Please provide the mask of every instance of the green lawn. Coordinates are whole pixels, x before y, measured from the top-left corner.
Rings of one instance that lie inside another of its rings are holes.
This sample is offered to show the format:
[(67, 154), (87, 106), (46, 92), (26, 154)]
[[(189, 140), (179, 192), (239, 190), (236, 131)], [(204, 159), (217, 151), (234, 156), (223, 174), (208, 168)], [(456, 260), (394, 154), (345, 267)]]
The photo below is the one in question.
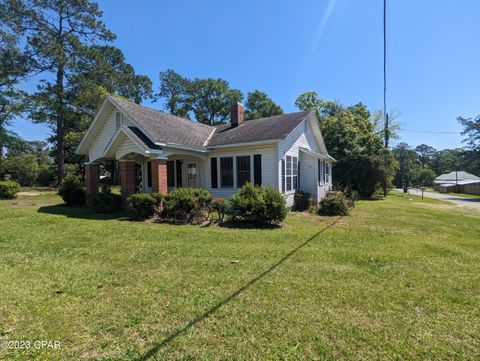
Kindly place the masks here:
[(44, 360), (87, 359), (119, 360), (146, 359), (153, 355), (158, 359), (244, 359), (399, 360), (480, 359), (480, 213), (440, 202), (395, 193), (386, 200), (360, 201), (350, 216), (343, 218), (323, 218), (306, 214), (289, 214), (285, 227), (259, 230), (218, 227), (180, 226), (131, 221), (110, 216), (97, 216), (80, 209), (64, 207), (56, 195), (22, 196), (17, 200), (0, 202), (0, 340), (61, 340), (61, 350), (0, 350), (0, 358), (11, 360), (38, 359)]

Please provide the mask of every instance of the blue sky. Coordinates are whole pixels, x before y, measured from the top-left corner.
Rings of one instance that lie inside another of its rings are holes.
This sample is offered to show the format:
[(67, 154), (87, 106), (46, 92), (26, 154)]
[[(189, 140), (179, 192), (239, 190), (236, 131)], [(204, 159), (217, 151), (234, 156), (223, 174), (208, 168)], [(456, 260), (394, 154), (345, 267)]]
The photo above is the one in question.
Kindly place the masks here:
[[(295, 111), (294, 102), (297, 96), (304, 91), (316, 91), (323, 99), (338, 100), (346, 105), (362, 101), (373, 111), (383, 108), (383, 85), (382, 0), (307, 0), (205, 1), (101, 0), (100, 4), (106, 24), (118, 36), (115, 45), (122, 49), (129, 63), (133, 65), (138, 73), (149, 75), (158, 89), (158, 72), (170, 68), (187, 77), (218, 77), (228, 80), (231, 86), (245, 92), (256, 89), (267, 92), (286, 112)], [(388, 109), (400, 112), (400, 120), (403, 129), (434, 131), (457, 132), (452, 134), (401, 132), (402, 140), (412, 145), (427, 143), (439, 149), (461, 146), (461, 129), (455, 120), (458, 115), (469, 117), (480, 114), (479, 92), (480, 72), (478, 68), (480, 28), (480, 1), (474, 0), (453, 1), (449, 0), (389, 0), (388, 59)], [(42, 139), (49, 133), (48, 127), (18, 120), (13, 129), (27, 139)], [(152, 107), (160, 108), (162, 104), (156, 103)]]

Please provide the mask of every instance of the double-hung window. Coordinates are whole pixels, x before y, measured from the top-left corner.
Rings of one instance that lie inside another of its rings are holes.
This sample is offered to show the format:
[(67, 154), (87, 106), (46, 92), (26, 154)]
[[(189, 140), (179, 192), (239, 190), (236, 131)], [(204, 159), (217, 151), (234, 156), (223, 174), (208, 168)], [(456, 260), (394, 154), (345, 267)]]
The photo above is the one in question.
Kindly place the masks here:
[(325, 162), (324, 161), (325, 167), (325, 184), (328, 184), (330, 180), (330, 167), (329, 163)]
[(220, 173), (221, 187), (224, 188), (232, 188), (233, 186), (233, 157), (221, 157), (220, 160)]
[(317, 160), (318, 170), (318, 185), (321, 186), (324, 184), (324, 161), (323, 161), (319, 159)]
[(237, 180), (237, 188), (238, 188), (242, 187), (245, 183), (250, 182), (251, 182), (251, 173), (250, 160), (250, 156), (237, 156), (236, 158)]
[(285, 177), (286, 191), (288, 192), (294, 190), (296, 190), (298, 185), (298, 157), (291, 156), (287, 155), (285, 158)]

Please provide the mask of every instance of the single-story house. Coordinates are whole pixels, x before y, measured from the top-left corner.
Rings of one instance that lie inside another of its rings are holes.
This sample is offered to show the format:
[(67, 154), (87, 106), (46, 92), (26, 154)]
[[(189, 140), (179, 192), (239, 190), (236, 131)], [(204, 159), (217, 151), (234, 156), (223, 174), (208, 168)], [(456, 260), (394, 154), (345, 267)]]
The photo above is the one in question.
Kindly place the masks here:
[(454, 171), (447, 174), (443, 174), (438, 177), (434, 180), (434, 189), (440, 192), (445, 193), (451, 192), (471, 194), (475, 194), (480, 195), (480, 178), (474, 175), (464, 171)]
[(89, 193), (98, 192), (99, 176), (99, 162), (106, 160), (119, 160), (121, 193), (124, 198), (140, 189), (145, 193), (154, 192), (167, 193), (176, 187), (204, 187), (215, 197), (222, 198), (230, 197), (246, 182), (274, 187), (284, 194), (288, 205), (292, 205), (295, 189), (309, 193), (318, 202), (332, 186), (332, 164), (335, 160), (328, 154), (314, 111), (305, 111), (245, 121), (243, 115), (243, 107), (239, 102), (231, 105), (231, 124), (210, 126), (159, 111), (116, 97), (108, 97), (102, 105), (77, 150), (78, 154), (89, 156), (85, 166), (86, 186)]

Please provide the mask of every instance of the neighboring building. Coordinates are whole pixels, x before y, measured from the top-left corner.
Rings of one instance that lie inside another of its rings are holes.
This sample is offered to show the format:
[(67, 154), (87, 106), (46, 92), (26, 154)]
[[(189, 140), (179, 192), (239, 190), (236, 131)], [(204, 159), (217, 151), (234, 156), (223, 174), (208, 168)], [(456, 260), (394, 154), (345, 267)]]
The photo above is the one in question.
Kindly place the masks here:
[(210, 126), (148, 108), (116, 97), (107, 97), (78, 148), (76, 153), (88, 156), (90, 161), (85, 165), (87, 192), (98, 192), (99, 162), (105, 160), (118, 160), (120, 164), (120, 180), (122, 196), (126, 197), (139, 188), (144, 192), (156, 192), (165, 193), (176, 187), (205, 187), (215, 197), (223, 198), (232, 196), (245, 182), (274, 187), (284, 194), (288, 205), (292, 205), (295, 189), (309, 193), (317, 202), (332, 186), (332, 164), (335, 160), (327, 152), (314, 111), (294, 113), (246, 121), (243, 117), (243, 106), (239, 103), (233, 104), (231, 110), (231, 123), (227, 125)]
[(445, 193), (451, 192), (471, 194), (475, 194), (480, 195), (480, 178), (474, 175), (464, 171), (454, 171), (447, 174), (443, 174), (438, 177), (434, 180), (434, 189), (440, 192)]

